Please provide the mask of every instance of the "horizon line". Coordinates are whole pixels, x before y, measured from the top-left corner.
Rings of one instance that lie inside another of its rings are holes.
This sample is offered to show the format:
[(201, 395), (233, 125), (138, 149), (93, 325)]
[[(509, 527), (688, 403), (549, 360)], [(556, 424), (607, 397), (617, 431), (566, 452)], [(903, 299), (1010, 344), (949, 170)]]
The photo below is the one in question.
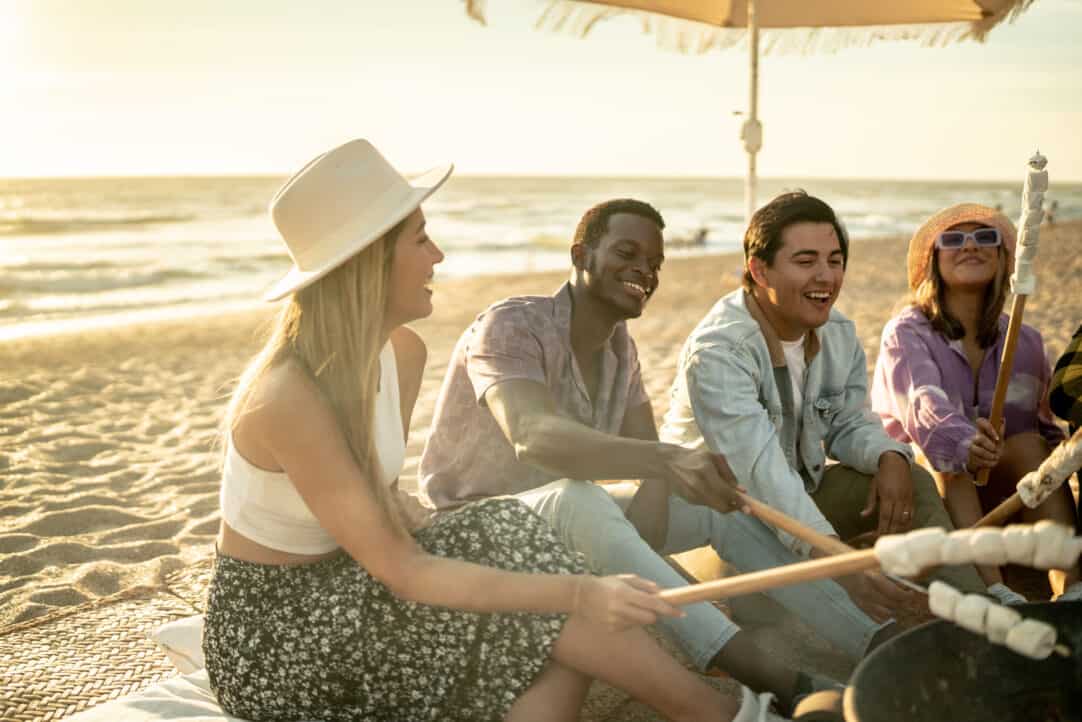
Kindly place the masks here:
[[(25, 181), (75, 180), (205, 179), (225, 179), (288, 178), (291, 172), (237, 172), (203, 173), (188, 172), (172, 173), (128, 173), (122, 172), (93, 175), (76, 174), (0, 176), (0, 182)], [(744, 181), (745, 175), (719, 175), (697, 174), (676, 175), (667, 173), (650, 174), (618, 173), (584, 173), (580, 172), (562, 173), (523, 173), (464, 172), (454, 173), (454, 177), (476, 179), (580, 179), (620, 180), (625, 179), (654, 180)], [(822, 181), (852, 181), (933, 183), (939, 185), (955, 183), (979, 184), (1019, 184), (1025, 179), (987, 178), (937, 178), (910, 176), (895, 177), (885, 176), (872, 176), (758, 175), (758, 181), (797, 180)], [(1053, 185), (1058, 183), (1072, 185), (1082, 184), (1082, 177), (1051, 181)], [(415, 173), (407, 173), (407, 178)]]

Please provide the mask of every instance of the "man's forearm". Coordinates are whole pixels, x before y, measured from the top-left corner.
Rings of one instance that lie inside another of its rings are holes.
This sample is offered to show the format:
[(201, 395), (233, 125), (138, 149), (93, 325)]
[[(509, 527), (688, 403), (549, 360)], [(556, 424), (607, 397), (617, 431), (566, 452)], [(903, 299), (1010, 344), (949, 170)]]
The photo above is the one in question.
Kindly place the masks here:
[(625, 438), (597, 431), (580, 423), (552, 414), (537, 415), (519, 429), (519, 437), (514, 442), (516, 453), (520, 460), (567, 478), (586, 479), (632, 479), (665, 477), (664, 450), (668, 445), (657, 442)]

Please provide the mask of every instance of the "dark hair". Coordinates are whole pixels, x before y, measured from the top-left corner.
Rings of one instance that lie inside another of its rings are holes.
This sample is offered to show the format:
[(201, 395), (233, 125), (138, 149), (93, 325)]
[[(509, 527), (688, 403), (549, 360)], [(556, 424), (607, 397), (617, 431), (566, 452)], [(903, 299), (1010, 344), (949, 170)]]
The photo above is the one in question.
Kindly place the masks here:
[(665, 223), (659, 212), (652, 206), (644, 202), (628, 198), (609, 200), (598, 204), (586, 211), (576, 228), (573, 243), (596, 247), (599, 239), (608, 229), (608, 222), (610, 217), (615, 214), (626, 213), (639, 216), (655, 223), (659, 229), (665, 229)]
[[(922, 312), (935, 330), (950, 340), (964, 339), (965, 329), (962, 323), (947, 309), (945, 300), (946, 288), (939, 267), (938, 251), (933, 249), (927, 275), (912, 294), (911, 300)], [(994, 344), (999, 334), (999, 322), (1007, 295), (1009, 271), (1007, 260), (1008, 256), (1001, 244), (997, 249), (998, 269), (994, 278), (986, 287), (982, 304), (982, 310), (976, 331), (976, 338), (980, 348), (988, 348)]]
[(809, 195), (802, 189), (779, 195), (754, 213), (745, 233), (743, 244), (745, 260), (743, 287), (750, 293), (755, 284), (748, 267), (751, 258), (759, 258), (770, 266), (782, 244), (782, 233), (787, 227), (802, 222), (831, 223), (839, 240), (843, 258), (843, 269), (848, 259), (848, 236), (832, 208), (822, 200)]

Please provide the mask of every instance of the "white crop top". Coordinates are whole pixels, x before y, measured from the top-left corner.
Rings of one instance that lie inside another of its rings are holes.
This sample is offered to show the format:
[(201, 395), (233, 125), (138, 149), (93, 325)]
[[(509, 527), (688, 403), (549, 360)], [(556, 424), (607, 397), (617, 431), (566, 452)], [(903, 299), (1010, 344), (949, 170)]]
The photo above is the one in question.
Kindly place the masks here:
[[(268, 471), (254, 466), (236, 451), (229, 434), (221, 484), (220, 501), (223, 518), (234, 530), (260, 544), (273, 549), (297, 554), (321, 554), (334, 550), (339, 545), (321, 526), (285, 473)], [(402, 426), (397, 368), (392, 344), (388, 342), (380, 353), (380, 382), (375, 405), (374, 421), (375, 445), (383, 475), (382, 483), (390, 484), (397, 479), (405, 459), (405, 443)]]

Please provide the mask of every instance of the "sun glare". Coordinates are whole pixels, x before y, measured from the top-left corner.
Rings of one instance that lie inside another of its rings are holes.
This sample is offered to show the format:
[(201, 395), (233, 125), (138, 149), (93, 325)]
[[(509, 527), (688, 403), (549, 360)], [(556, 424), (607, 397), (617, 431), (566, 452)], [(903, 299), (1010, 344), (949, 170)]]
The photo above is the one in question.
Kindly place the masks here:
[(0, 0), (0, 82), (7, 83), (15, 78), (21, 67), (20, 56), (22, 34), (25, 28), (25, 19), (21, 11), (19, 0)]

